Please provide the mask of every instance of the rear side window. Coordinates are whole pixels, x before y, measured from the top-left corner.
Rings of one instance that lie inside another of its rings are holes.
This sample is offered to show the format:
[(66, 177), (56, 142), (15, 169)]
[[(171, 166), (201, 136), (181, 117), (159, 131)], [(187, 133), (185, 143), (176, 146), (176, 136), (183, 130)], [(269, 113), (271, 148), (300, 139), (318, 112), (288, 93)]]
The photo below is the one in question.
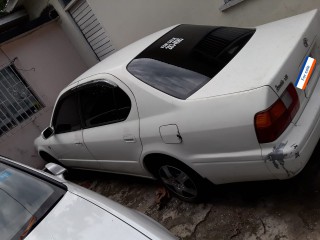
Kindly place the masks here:
[(125, 120), (128, 116), (131, 108), (131, 102), (129, 97), (122, 89), (103, 83), (96, 83), (86, 87), (80, 91), (80, 98), (82, 117), (86, 128), (94, 127), (113, 123)]
[(208, 82), (229, 63), (246, 44), (254, 34), (255, 30), (251, 29), (224, 27), (201, 26), (193, 25), (180, 25), (169, 32), (153, 43), (128, 64), (127, 69), (134, 76), (149, 85), (167, 94), (180, 99), (186, 99), (198, 90)]
[(69, 132), (74, 131), (81, 129), (81, 123), (79, 114), (77, 100), (78, 102), (78, 97), (77, 93), (73, 92), (75, 93), (69, 94), (61, 99), (57, 106), (54, 116), (53, 120), (53, 124), (55, 131), (56, 134)]
[(131, 109), (131, 103), (130, 99), (126, 93), (121, 89), (119, 87), (115, 87), (117, 88), (114, 88), (114, 92), (116, 104), (117, 109), (118, 113), (118, 120), (121, 121), (125, 120), (128, 116)]

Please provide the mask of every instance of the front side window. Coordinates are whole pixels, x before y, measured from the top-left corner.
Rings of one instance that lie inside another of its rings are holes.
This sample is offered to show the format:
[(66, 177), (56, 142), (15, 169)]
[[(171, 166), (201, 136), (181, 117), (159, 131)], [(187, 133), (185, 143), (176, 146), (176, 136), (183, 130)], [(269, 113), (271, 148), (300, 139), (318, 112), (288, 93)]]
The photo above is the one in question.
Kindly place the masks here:
[(129, 97), (122, 89), (103, 83), (96, 84), (92, 84), (91, 86), (85, 86), (85, 88), (79, 91), (80, 93), (80, 99), (82, 116), (84, 124), (86, 128), (99, 126), (113, 123), (125, 120), (128, 116), (131, 108), (131, 102)]
[(0, 136), (10, 131), (11, 129), (30, 118), (36, 113), (43, 108), (43, 104), (38, 100), (36, 96), (28, 85), (16, 70), (13, 65), (11, 65), (0, 70)]
[(24, 172), (1, 163), (0, 164), (0, 201), (1, 205), (0, 212), (0, 240), (13, 240), (24, 239), (28, 234), (52, 208), (64, 194), (66, 191), (50, 183), (28, 174)]
[(81, 123), (78, 108), (78, 96), (76, 92), (69, 94), (66, 96), (61, 98), (57, 105), (54, 115), (53, 121), (53, 125), (56, 134), (69, 132), (74, 131), (81, 129)]
[(114, 123), (126, 120), (131, 110), (131, 101), (129, 96), (120, 88), (101, 81), (102, 82), (88, 84), (66, 93), (62, 96), (57, 104), (55, 112), (54, 112), (52, 124), (56, 134), (70, 132), (79, 130), (83, 128), (89, 128)]

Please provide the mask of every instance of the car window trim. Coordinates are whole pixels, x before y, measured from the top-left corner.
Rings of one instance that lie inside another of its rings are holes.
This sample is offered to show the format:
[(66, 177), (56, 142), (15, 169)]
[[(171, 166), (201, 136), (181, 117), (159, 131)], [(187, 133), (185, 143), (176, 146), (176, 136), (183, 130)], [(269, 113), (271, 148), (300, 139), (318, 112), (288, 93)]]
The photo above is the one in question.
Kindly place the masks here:
[(4, 156), (0, 156), (0, 163), (3, 163), (9, 166), (17, 169), (28, 174), (38, 178), (44, 181), (48, 182), (53, 185), (62, 189), (63, 190), (68, 191), (68, 189), (66, 185), (50, 177), (46, 176), (46, 175), (30, 169), (12, 161), (7, 160)]
[(100, 83), (105, 83), (111, 87), (115, 87), (114, 88), (118, 87), (118, 85), (112, 81), (108, 79), (95, 79), (97, 80), (92, 80), (88, 82), (82, 83), (76, 86), (77, 89), (85, 87), (89, 85)]
[[(77, 110), (80, 120), (80, 129), (75, 130), (71, 131), (62, 132), (53, 134), (60, 134), (69, 133), (82, 130), (87, 129), (113, 124), (124, 121), (128, 118), (124, 119), (120, 119), (113, 121), (108, 122), (110, 123), (104, 124), (100, 124), (93, 126), (86, 126), (81, 106), (80, 92), (84, 89), (88, 88), (95, 85), (96, 84), (105, 84), (114, 89), (118, 87), (119, 88), (127, 95), (129, 95), (127, 93), (114, 82), (108, 79), (95, 79), (97, 80), (92, 80), (88, 82), (82, 83), (76, 86), (62, 94), (57, 103), (53, 114), (51, 128), (52, 126), (54, 130), (55, 128), (55, 122), (57, 117), (57, 113), (56, 109), (59, 110), (61, 105), (62, 104), (59, 103), (72, 94), (76, 94), (77, 100)], [(113, 90), (113, 96), (117, 110), (119, 109), (117, 101), (116, 100), (115, 93)], [(131, 109), (132, 107), (132, 102), (130, 96), (128, 96), (130, 100), (131, 104)]]

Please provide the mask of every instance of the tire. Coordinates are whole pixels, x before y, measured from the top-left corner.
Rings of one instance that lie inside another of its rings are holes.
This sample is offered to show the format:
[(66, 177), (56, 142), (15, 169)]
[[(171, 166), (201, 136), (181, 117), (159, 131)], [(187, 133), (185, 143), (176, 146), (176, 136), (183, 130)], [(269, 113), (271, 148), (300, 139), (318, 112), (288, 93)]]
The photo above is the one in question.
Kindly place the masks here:
[(59, 165), (62, 166), (67, 169), (66, 166), (63, 165), (60, 161), (53, 157), (49, 154), (45, 152), (41, 151), (39, 154), (42, 159), (46, 162), (49, 163), (51, 162)]
[(180, 199), (184, 201), (191, 202), (198, 202), (204, 200), (205, 196), (206, 190), (208, 186), (207, 182), (198, 174), (193, 170), (184, 164), (177, 161), (167, 160), (160, 162), (156, 167), (154, 174), (166, 187), (171, 193)]

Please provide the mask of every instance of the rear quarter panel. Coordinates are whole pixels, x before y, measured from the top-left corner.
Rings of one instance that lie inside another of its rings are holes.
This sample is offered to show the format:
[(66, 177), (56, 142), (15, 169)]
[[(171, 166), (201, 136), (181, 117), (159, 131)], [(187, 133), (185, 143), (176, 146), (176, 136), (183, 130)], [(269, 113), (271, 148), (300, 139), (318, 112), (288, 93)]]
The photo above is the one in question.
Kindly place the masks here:
[[(147, 155), (153, 153), (160, 153), (168, 155), (181, 161), (196, 170), (199, 174), (217, 184), (231, 182), (253, 180), (267, 179), (272, 177), (269, 171), (266, 167), (262, 159), (260, 146), (257, 140), (254, 127), (254, 115), (258, 112), (267, 108), (276, 101), (277, 96), (270, 87), (265, 86), (253, 90), (232, 94), (196, 100), (178, 100), (162, 93), (155, 93), (159, 96), (141, 92), (136, 95), (139, 108), (141, 136), (143, 147), (142, 159)], [(161, 125), (176, 124), (183, 139), (182, 143), (178, 144), (167, 144), (162, 141), (159, 130)]]

